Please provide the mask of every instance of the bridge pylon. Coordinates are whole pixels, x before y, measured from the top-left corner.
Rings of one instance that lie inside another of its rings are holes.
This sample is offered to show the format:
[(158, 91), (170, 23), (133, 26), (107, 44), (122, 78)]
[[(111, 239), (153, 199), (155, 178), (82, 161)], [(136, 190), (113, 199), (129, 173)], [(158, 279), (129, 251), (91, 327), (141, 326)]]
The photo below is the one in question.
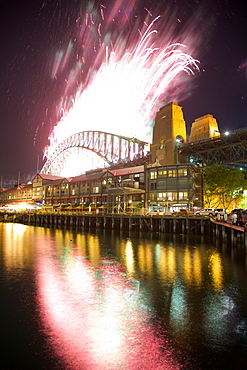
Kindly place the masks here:
[(159, 110), (156, 115), (155, 122), (153, 130), (153, 138), (151, 146), (152, 163), (157, 162), (162, 165), (178, 164), (177, 148), (181, 143), (186, 142), (186, 123), (184, 119), (182, 108), (175, 102), (171, 102)]

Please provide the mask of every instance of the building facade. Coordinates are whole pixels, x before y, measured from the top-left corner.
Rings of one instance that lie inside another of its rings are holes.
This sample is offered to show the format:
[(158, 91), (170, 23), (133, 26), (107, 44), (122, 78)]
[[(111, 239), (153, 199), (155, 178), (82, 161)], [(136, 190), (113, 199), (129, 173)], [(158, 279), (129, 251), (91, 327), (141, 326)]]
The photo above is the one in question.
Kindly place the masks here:
[(192, 164), (186, 164), (176, 165), (162, 166), (151, 165), (146, 167), (146, 182), (147, 186), (146, 190), (147, 192), (146, 196), (148, 203), (148, 208), (151, 209), (156, 205), (163, 208), (167, 214), (180, 209), (185, 208), (192, 211), (196, 208), (202, 207), (203, 203), (203, 194), (202, 171)]
[(159, 166), (155, 165), (139, 166), (112, 170), (106, 169), (99, 169), (88, 171), (82, 175), (68, 179), (50, 175), (41, 174), (37, 174), (29, 184), (23, 184), (10, 189), (2, 189), (0, 196), (0, 205), (12, 207), (20, 206), (34, 206), (41, 207), (52, 210), (59, 209), (73, 208), (79, 211), (119, 213), (133, 212), (143, 214), (147, 212), (153, 204), (159, 204), (164, 210), (167, 213), (183, 208), (193, 209), (194, 206), (202, 207), (202, 183), (201, 172), (192, 164), (179, 165)]

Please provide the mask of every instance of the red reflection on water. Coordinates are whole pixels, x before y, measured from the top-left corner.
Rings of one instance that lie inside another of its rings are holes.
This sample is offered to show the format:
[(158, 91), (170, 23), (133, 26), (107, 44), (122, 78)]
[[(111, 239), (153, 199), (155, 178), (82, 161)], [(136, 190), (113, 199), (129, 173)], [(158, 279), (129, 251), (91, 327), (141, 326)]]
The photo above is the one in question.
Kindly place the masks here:
[(177, 369), (181, 367), (174, 357), (174, 353), (169, 345), (166, 337), (157, 334), (159, 329), (152, 323), (153, 313), (145, 304), (137, 284), (128, 280), (124, 270), (115, 262), (106, 260), (97, 268), (93, 267), (88, 260), (78, 256), (72, 258), (64, 264), (46, 256), (42, 256), (39, 260), (37, 277), (39, 308), (45, 331), (49, 338), (52, 349), (67, 365), (71, 369), (99, 369), (106, 370), (129, 369), (133, 370), (152, 369)]

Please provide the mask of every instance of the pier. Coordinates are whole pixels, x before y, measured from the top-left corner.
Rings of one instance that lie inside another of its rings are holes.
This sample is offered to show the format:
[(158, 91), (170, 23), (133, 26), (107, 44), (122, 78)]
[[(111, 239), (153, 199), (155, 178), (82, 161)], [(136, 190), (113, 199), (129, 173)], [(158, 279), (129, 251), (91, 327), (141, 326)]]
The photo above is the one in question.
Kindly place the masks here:
[(235, 245), (239, 243), (247, 247), (247, 231), (245, 228), (233, 225), (229, 223), (217, 221), (211, 218), (193, 216), (185, 217), (163, 216), (147, 216), (120, 214), (78, 214), (72, 213), (68, 214), (62, 213), (2, 213), (0, 216), (0, 222), (16, 222), (29, 225), (49, 227), (74, 227), (80, 229), (103, 229), (114, 230), (137, 231), (153, 232), (190, 235), (202, 235), (214, 237), (218, 240), (229, 243), (231, 245)]

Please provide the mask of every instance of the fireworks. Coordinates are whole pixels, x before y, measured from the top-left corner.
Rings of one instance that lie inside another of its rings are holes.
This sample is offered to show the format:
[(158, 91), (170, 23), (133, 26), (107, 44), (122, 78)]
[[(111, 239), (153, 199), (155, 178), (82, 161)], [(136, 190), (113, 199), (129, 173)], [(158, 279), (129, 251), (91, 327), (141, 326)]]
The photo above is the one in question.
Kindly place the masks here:
[[(110, 15), (106, 16), (106, 9), (102, 5), (97, 14), (95, 8), (91, 8), (84, 18), (75, 20), (80, 24), (78, 35), (74, 42), (81, 44), (81, 54), (77, 51), (75, 67), (71, 69), (66, 83), (65, 94), (70, 91), (81, 73), (83, 80), (76, 92), (74, 99), (63, 99), (59, 108), (62, 115), (49, 138), (50, 144), (45, 153), (47, 159), (51, 157), (57, 145), (74, 133), (89, 130), (98, 130), (130, 137), (136, 137), (141, 140), (151, 142), (151, 133), (153, 119), (161, 103), (165, 104), (181, 93), (181, 81), (187, 82), (185, 76), (193, 74), (198, 68), (198, 61), (185, 52), (186, 48), (182, 43), (173, 42), (169, 43), (171, 37), (166, 27), (161, 26), (165, 20), (160, 16), (154, 17), (147, 11), (148, 18), (141, 21), (139, 16), (134, 23), (130, 15), (114, 7), (109, 10)], [(59, 71), (65, 69), (72, 52), (73, 44), (70, 42), (65, 53), (58, 53), (52, 69), (52, 78), (57, 78)]]

